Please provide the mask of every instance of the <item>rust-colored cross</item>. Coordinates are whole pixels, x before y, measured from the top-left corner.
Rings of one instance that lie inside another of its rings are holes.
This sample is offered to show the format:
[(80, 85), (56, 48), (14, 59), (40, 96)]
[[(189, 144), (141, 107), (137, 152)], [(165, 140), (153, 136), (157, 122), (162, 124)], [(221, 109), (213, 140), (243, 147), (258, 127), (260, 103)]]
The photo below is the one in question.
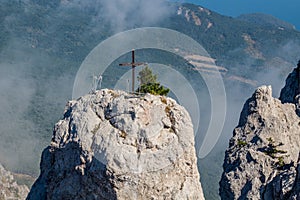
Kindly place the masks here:
[(135, 78), (135, 67), (138, 66), (144, 65), (147, 63), (135, 62), (135, 51), (133, 48), (132, 53), (132, 62), (130, 63), (120, 63), (119, 66), (131, 66), (132, 68), (132, 92), (134, 92)]

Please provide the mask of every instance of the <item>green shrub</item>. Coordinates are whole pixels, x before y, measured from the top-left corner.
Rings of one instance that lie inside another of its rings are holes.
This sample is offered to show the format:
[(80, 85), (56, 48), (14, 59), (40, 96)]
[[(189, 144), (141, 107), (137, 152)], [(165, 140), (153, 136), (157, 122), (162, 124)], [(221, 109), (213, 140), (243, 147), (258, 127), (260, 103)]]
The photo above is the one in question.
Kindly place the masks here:
[(285, 164), (283, 156), (279, 156), (281, 157), (278, 157), (278, 162), (276, 163), (278, 167), (278, 168), (282, 168)]
[(149, 93), (155, 95), (161, 95), (166, 96), (170, 91), (169, 89), (164, 87), (158, 82), (157, 81), (157, 75), (154, 75), (151, 70), (147, 65), (144, 69), (139, 72), (139, 74), (138, 79), (141, 85), (140, 86), (137, 90), (138, 93)]
[(239, 147), (242, 147), (247, 145), (247, 142), (243, 140), (238, 140), (238, 143), (237, 143)]
[(143, 85), (142, 85), (138, 88), (137, 92), (142, 93), (149, 93), (155, 95), (164, 95), (164, 96), (168, 94), (170, 90), (169, 89), (164, 87), (159, 84), (161, 83), (148, 83)]

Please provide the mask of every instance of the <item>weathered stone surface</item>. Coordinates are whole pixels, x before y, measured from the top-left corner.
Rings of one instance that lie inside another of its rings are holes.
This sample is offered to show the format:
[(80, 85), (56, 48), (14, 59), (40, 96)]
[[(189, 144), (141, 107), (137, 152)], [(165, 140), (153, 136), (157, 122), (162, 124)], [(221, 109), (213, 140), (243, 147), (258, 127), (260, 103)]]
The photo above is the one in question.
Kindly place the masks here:
[(8, 199), (12, 200), (16, 200), (25, 199), (29, 191), (28, 187), (24, 185), (18, 185), (13, 176), (11, 172), (7, 171), (0, 163), (0, 200), (8, 200)]
[[(300, 149), (300, 119), (297, 114), (297, 98), (295, 94), (297, 89), (294, 82), (296, 70), (294, 70), (289, 76), (286, 82), (287, 84), (282, 91), (280, 99), (284, 102), (289, 102), (284, 104), (278, 99), (272, 97), (272, 91), (271, 86), (263, 86), (257, 89), (253, 95), (245, 104), (241, 114), (239, 124), (235, 129), (228, 148), (225, 154), (225, 158), (223, 166), (224, 171), (220, 183), (220, 193), (221, 199), (295, 199), (299, 199), (299, 187), (294, 186), (298, 184), (297, 170), (297, 162)], [(296, 194), (292, 197), (291, 193)]]
[(148, 95), (142, 97), (131, 95), (121, 91), (102, 90), (82, 97), (76, 101), (69, 101), (65, 111), (64, 118), (55, 125), (52, 141), (50, 146), (44, 150), (41, 163), (41, 174), (28, 195), (28, 199), (179, 199), (204, 199), (200, 183), (194, 146), (194, 139), (192, 123), (187, 111), (170, 98)]

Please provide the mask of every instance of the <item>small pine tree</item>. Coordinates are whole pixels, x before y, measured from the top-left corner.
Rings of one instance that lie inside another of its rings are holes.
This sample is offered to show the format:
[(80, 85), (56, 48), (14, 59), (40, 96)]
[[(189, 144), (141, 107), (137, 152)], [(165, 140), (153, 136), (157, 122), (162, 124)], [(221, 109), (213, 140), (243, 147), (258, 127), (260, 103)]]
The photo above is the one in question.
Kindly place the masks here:
[(146, 67), (142, 69), (139, 73), (138, 79), (140, 83), (140, 85), (142, 85), (150, 83), (156, 83), (157, 81), (157, 75), (155, 75), (153, 74), (151, 69), (147, 66)]
[(155, 75), (153, 74), (151, 69), (147, 66), (139, 72), (138, 80), (140, 81), (140, 86), (137, 90), (137, 92), (144, 93), (148, 93), (156, 95), (162, 95), (166, 96), (169, 92), (170, 91), (169, 89), (164, 87), (158, 82), (157, 81), (157, 75)]

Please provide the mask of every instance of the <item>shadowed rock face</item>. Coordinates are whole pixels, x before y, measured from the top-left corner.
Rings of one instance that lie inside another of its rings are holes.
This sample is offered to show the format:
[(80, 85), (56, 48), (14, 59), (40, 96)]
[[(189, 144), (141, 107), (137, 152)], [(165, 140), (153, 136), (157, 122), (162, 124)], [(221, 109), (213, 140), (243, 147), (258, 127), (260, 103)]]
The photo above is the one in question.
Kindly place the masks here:
[(296, 199), (298, 200), (300, 197), (300, 154), (299, 152), (299, 157), (296, 170), (297, 170), (296, 180), (295, 180), (293, 188), (291, 192), (291, 194), (290, 198), (292, 199)]
[(288, 76), (286, 80), (286, 83), (284, 87), (281, 91), (279, 99), (280, 99), (282, 103), (294, 103), (298, 105), (299, 105), (299, 97), (297, 97), (300, 93), (300, 61), (299, 61), (297, 66)]
[(25, 199), (29, 191), (28, 187), (24, 185), (18, 185), (12, 174), (8, 171), (0, 164), (0, 200), (15, 199)]
[(52, 141), (50, 146), (43, 151), (41, 165), (41, 174), (28, 195), (28, 199), (181, 199), (204, 199), (200, 182), (194, 146), (194, 137), (192, 123), (187, 111), (173, 100), (165, 97), (149, 95), (142, 96), (134, 96), (121, 91), (102, 90), (68, 103), (64, 114), (64, 118), (55, 125)]
[(298, 82), (296, 80), (296, 69), (288, 77), (286, 84), (287, 84), (281, 92), (280, 100), (272, 97), (272, 91), (271, 86), (263, 86), (257, 89), (251, 98), (247, 100), (241, 113), (240, 120), (238, 126), (234, 129), (233, 136), (230, 140), (229, 147), (226, 151), (223, 167), (224, 171), (220, 183), (220, 193), (221, 199), (299, 199), (299, 163), (297, 164), (300, 148), (300, 119), (297, 113), (298, 104), (296, 91)]

